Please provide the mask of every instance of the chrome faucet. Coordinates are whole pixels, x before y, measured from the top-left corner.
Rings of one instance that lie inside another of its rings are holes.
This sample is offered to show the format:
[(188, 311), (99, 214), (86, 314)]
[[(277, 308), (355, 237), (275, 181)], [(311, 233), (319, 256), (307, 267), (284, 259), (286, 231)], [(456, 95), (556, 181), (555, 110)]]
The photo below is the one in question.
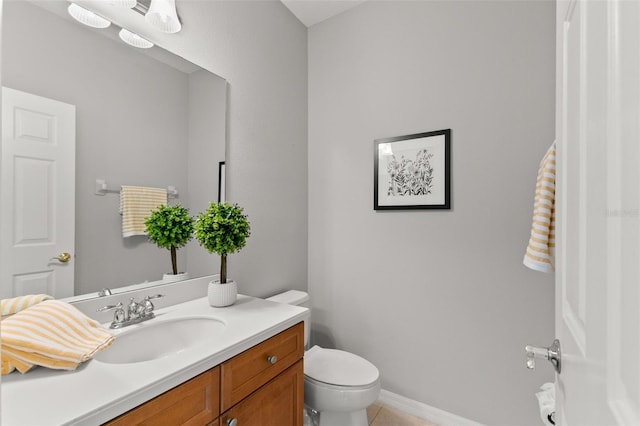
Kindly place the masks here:
[(114, 318), (110, 326), (111, 329), (116, 329), (139, 323), (151, 319), (155, 317), (154, 310), (154, 306), (150, 299), (154, 299), (164, 297), (163, 293), (151, 296), (146, 296), (142, 302), (137, 302), (131, 297), (126, 309), (120, 301), (117, 305), (108, 305), (96, 310), (99, 311), (106, 311), (115, 310), (114, 314)]
[(129, 321), (133, 321), (139, 318), (140, 318), (140, 304), (137, 302), (135, 302), (134, 298), (130, 298), (130, 300), (127, 309), (127, 317)]

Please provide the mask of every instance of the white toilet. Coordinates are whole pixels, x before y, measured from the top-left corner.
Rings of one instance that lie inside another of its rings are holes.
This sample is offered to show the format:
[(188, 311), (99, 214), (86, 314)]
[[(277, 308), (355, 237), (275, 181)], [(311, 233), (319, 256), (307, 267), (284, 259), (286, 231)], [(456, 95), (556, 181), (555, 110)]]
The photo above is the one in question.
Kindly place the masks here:
[[(305, 405), (319, 413), (320, 426), (368, 426), (366, 408), (378, 399), (380, 389), (380, 382), (378, 369), (371, 363), (363, 358), (351, 353), (339, 350), (322, 348), (317, 345), (305, 351), (304, 362), (304, 379)], [(308, 307), (309, 296), (306, 292), (291, 290), (266, 299), (275, 302)], [(310, 326), (309, 321), (305, 321), (305, 348), (309, 346)]]

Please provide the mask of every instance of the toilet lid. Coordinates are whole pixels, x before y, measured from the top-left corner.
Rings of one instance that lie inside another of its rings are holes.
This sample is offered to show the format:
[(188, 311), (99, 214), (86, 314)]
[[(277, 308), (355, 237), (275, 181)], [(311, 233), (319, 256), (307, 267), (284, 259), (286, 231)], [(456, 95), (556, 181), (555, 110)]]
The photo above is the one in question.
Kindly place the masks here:
[(322, 348), (318, 346), (315, 346), (305, 353), (304, 362), (304, 374), (312, 379), (329, 384), (344, 386), (363, 386), (368, 385), (378, 380), (379, 376), (378, 370), (372, 363), (361, 357), (351, 353), (339, 350)]

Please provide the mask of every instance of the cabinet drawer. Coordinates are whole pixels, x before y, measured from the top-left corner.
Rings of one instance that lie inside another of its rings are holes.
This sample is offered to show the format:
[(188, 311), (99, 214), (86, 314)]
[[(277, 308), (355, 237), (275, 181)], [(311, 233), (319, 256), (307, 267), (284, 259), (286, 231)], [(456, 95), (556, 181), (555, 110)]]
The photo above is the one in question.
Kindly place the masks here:
[(225, 426), (235, 419), (238, 426), (246, 425), (253, 426), (303, 426), (303, 360), (299, 361), (247, 398), (220, 416), (220, 426)]
[[(220, 369), (216, 367), (174, 388), (107, 423), (110, 426), (155, 425), (165, 424), (178, 425), (203, 425), (217, 418), (220, 412), (219, 407), (219, 397)], [(211, 425), (217, 425), (214, 421)]]
[(304, 356), (304, 334), (302, 322), (263, 342), (225, 362), (221, 366), (221, 411), (225, 411), (295, 363)]

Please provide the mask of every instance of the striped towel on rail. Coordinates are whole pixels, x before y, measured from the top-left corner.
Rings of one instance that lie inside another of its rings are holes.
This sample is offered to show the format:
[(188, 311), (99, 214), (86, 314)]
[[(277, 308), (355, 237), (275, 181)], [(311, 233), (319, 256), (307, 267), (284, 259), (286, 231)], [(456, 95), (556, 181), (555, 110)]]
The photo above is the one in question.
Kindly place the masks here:
[(120, 194), (120, 212), (122, 215), (122, 228), (123, 238), (139, 235), (147, 235), (146, 228), (144, 221), (150, 215), (151, 211), (156, 209), (160, 204), (167, 205), (167, 192), (166, 188), (139, 187), (137, 186), (122, 186)]
[(0, 336), (2, 364), (2, 374), (7, 374), (16, 369), (22, 373), (29, 371), (35, 364), (53, 369), (74, 370), (81, 363), (89, 360), (98, 352), (113, 344), (114, 338), (109, 331), (68, 303), (55, 300), (46, 300), (22, 311), (0, 322)]
[(529, 241), (523, 261), (524, 265), (534, 270), (542, 272), (552, 272), (554, 268), (555, 230), (555, 184), (556, 180), (555, 141), (546, 153), (540, 164), (537, 179), (534, 203), (533, 219)]

